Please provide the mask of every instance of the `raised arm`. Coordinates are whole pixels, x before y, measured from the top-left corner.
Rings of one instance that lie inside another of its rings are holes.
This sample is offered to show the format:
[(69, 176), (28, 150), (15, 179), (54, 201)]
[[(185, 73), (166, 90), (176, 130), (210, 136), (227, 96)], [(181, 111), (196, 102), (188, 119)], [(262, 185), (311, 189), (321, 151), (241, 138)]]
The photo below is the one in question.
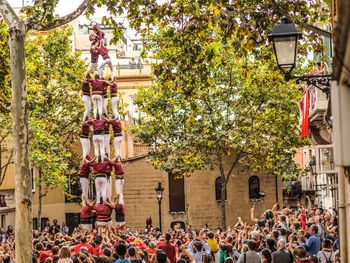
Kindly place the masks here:
[(86, 203), (88, 206), (92, 206), (94, 204), (85, 196), (84, 195), (84, 199)]
[(251, 209), (251, 219), (256, 225), (258, 223), (258, 219), (256, 218), (254, 214), (255, 210), (255, 206), (254, 205)]

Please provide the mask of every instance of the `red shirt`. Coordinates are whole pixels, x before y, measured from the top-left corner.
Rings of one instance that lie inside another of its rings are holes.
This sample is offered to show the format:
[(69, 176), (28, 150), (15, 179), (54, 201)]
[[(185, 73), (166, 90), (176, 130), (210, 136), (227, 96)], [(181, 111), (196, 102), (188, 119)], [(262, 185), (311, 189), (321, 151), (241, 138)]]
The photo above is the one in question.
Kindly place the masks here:
[(108, 53), (108, 49), (105, 47), (99, 47), (101, 48), (96, 48), (96, 49), (103, 58), (104, 59), (105, 59), (109, 58)]
[(122, 164), (122, 163), (115, 162), (113, 166), (114, 166), (114, 171), (116, 175), (121, 175), (125, 173), (124, 168)]
[(122, 131), (121, 122), (118, 120), (112, 120), (110, 123), (112, 126), (114, 132), (114, 136), (120, 136)]
[(44, 261), (47, 260), (45, 259), (49, 257), (49, 253), (45, 252), (47, 251), (41, 250), (39, 252), (38, 250), (39, 256), (39, 261), (40, 263), (44, 263)]
[(103, 89), (107, 86), (109, 85), (104, 81), (100, 80), (87, 79), (87, 82), (91, 83), (92, 90), (92, 94), (95, 95), (101, 95), (103, 93)]
[(96, 49), (92, 48), (90, 49), (91, 57), (91, 63), (96, 63), (98, 62), (99, 54), (99, 53)]
[(92, 254), (93, 252), (93, 246), (92, 246), (88, 243), (81, 243), (77, 245), (74, 248), (74, 252), (75, 254), (79, 254), (80, 250), (81, 247), (85, 247), (87, 248), (89, 253)]
[(118, 204), (117, 206), (116, 204), (115, 211), (116, 215), (123, 216), (125, 216), (125, 210), (123, 205), (122, 204)]
[(163, 242), (158, 245), (159, 250), (160, 249), (163, 250), (166, 255), (170, 261), (171, 263), (175, 263), (176, 261), (176, 251), (174, 246), (168, 242)]
[(88, 176), (90, 173), (90, 168), (91, 164), (87, 162), (84, 162), (80, 168), (79, 173), (81, 175)]
[(111, 165), (109, 161), (104, 161), (102, 162), (95, 162), (92, 164), (93, 168), (94, 174), (104, 174), (111, 170)]
[(117, 85), (115, 82), (111, 82), (113, 83), (110, 85), (110, 89), (111, 97), (113, 95), (117, 95), (118, 90)]
[(103, 119), (98, 119), (100, 120), (94, 119), (96, 120), (92, 120), (88, 121), (88, 124), (92, 124), (94, 132), (103, 132), (104, 130), (105, 122), (107, 122)]
[(104, 165), (106, 165), (105, 169), (106, 173), (111, 173), (113, 167), (111, 163), (109, 161), (105, 161), (103, 162), (107, 164)]
[(90, 127), (89, 123), (86, 123), (84, 121), (81, 127), (81, 135), (85, 137), (87, 136), (88, 138), (90, 131)]
[(109, 134), (110, 128), (109, 130), (110, 126), (109, 122), (106, 121), (104, 125), (104, 132), (105, 134)]
[(81, 88), (83, 95), (89, 95), (90, 97), (90, 83), (86, 81), (84, 81), (82, 85), (82, 88)]
[(81, 219), (89, 218), (93, 217), (93, 214), (92, 207), (86, 206), (84, 206), (81, 211), (80, 216)]
[(92, 206), (96, 213), (96, 220), (99, 221), (109, 221), (111, 218), (112, 210), (108, 205), (102, 204), (97, 204)]

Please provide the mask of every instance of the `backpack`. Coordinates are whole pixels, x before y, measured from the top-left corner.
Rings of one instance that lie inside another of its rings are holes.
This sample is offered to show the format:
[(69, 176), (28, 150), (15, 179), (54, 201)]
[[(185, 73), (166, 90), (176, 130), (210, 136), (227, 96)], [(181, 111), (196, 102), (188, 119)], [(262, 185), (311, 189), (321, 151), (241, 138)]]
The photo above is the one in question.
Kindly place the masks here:
[(323, 250), (322, 253), (325, 259), (326, 259), (326, 263), (332, 263), (332, 262), (331, 258), (333, 254), (333, 251), (331, 251), (329, 258), (327, 258), (325, 253), (324, 252)]

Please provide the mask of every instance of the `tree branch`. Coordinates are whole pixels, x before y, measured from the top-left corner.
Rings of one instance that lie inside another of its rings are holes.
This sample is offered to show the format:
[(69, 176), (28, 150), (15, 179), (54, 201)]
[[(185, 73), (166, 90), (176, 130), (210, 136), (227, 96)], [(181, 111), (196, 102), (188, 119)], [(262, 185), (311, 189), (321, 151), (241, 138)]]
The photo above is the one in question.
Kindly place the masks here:
[(10, 133), (11, 131), (11, 129), (7, 129), (7, 132), (3, 135), (5, 136), (2, 136), (0, 140), (0, 144), (5, 140)]
[(230, 170), (229, 170), (225, 179), (226, 181), (225, 183), (227, 184), (231, 174), (234, 168), (238, 162), (243, 152), (243, 149), (239, 151), (235, 157), (230, 168)]
[(2, 17), (3, 17), (5, 21), (9, 26), (9, 27), (20, 28), (19, 26), (20, 24), (20, 20), (19, 18), (7, 0), (0, 0), (0, 13)]
[[(87, 8), (95, 1), (93, 0), (84, 0), (76, 10), (75, 10), (71, 13), (63, 17), (56, 19), (45, 25), (37, 29), (39, 31), (47, 31), (52, 29), (66, 24), (72, 21), (77, 18), (84, 13)], [(35, 21), (32, 21), (27, 24), (27, 28), (30, 29), (33, 25)]]
[(11, 161), (14, 153), (14, 152), (13, 148), (6, 164), (5, 165), (1, 167), (1, 173), (3, 168), (4, 168), (3, 174), (2, 172), (0, 175), (1, 177), (0, 182), (0, 186), (1, 186), (3, 182), (6, 175), (7, 170), (9, 166), (9, 165), (13, 163), (13, 161)]

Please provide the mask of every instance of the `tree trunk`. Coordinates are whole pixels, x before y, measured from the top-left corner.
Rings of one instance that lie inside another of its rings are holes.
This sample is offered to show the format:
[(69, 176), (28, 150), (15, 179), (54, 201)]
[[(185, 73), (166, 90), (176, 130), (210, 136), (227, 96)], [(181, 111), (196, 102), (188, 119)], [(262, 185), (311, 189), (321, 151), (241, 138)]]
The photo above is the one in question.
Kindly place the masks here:
[(227, 186), (225, 182), (225, 176), (223, 175), (221, 175), (222, 182), (221, 187), (221, 195), (220, 212), (220, 224), (222, 229), (225, 230), (226, 228), (226, 191), (227, 193), (226, 188)]
[(25, 32), (23, 23), (19, 22), (16, 27), (10, 27), (9, 34), (10, 57), (12, 89), (12, 116), (13, 120), (14, 144), (15, 183), (16, 211), (15, 227), (16, 259), (16, 263), (27, 263), (32, 261), (32, 250), (31, 246), (32, 230), (32, 206), (31, 177), (29, 167), (28, 132), (28, 107), (26, 83), (25, 54)]
[(41, 185), (42, 179), (42, 173), (40, 168), (38, 171), (38, 189), (38, 213), (37, 226), (39, 231), (42, 231), (41, 227), (41, 222), (42, 204), (42, 196), (43, 198), (42, 189), (42, 183)]

